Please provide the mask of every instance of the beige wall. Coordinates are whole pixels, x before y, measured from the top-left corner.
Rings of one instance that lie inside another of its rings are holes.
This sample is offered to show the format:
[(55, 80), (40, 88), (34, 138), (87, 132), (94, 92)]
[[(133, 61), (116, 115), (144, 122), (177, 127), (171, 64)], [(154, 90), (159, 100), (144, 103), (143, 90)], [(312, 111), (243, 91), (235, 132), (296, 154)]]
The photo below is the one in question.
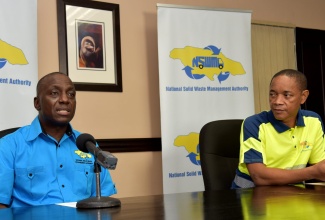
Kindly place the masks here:
[[(231, 0), (202, 0), (198, 1), (190, 0), (163, 0), (159, 1), (147, 0), (101, 0), (105, 2), (116, 3), (120, 5), (121, 40), (122, 62), (123, 93), (99, 92), (78, 92), (77, 97), (78, 103), (76, 115), (72, 123), (76, 129), (93, 134), (95, 138), (127, 138), (160, 137), (160, 119), (157, 45), (157, 20), (156, 3), (220, 8), (230, 8), (252, 10), (252, 19), (271, 22), (288, 23), (301, 27), (325, 30), (325, 0), (319, 0)], [(117, 169), (111, 173), (119, 191), (117, 197), (157, 194), (162, 193), (162, 161), (160, 152), (141, 152), (137, 153), (118, 153), (114, 154), (119, 158)], [(38, 0), (38, 49), (39, 73), (40, 77), (59, 68), (56, 5), (56, 0)]]

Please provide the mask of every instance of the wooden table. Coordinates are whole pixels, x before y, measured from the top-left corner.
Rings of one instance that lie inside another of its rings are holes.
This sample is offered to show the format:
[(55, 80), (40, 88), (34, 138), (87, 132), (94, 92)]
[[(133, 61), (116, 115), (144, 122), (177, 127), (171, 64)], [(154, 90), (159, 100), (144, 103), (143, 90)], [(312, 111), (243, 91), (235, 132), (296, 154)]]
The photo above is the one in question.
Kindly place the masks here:
[(311, 186), (308, 188), (303, 188), (291, 186), (286, 186), (258, 187), (250, 189), (234, 190), (227, 190), (207, 192), (180, 193), (137, 197), (121, 198), (122, 207), (97, 209), (78, 209), (69, 207), (54, 205), (21, 208), (0, 209), (0, 219), (7, 220), (67, 220), (112, 219), (132, 220), (137, 219), (143, 220), (150, 219), (186, 220), (215, 219), (321, 219), (325, 219), (325, 186)]

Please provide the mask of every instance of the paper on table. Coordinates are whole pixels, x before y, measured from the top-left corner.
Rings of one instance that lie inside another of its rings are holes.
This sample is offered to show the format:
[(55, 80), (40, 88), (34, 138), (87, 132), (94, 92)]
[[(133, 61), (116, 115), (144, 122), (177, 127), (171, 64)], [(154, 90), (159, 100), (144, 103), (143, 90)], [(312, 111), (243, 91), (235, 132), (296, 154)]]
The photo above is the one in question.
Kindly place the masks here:
[(76, 203), (78, 202), (69, 202), (65, 203), (59, 203), (55, 204), (58, 205), (63, 206), (76, 208)]
[(305, 185), (316, 185), (325, 186), (325, 182), (311, 182), (309, 183), (305, 183)]

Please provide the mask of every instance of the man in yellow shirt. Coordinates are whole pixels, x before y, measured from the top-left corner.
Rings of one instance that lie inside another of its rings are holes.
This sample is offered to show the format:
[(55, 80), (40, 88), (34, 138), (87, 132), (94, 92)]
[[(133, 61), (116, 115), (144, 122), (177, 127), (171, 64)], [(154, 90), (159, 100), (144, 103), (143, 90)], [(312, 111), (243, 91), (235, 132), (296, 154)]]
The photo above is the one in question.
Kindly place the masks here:
[(246, 188), (263, 185), (284, 185), (297, 183), (312, 179), (317, 179), (325, 181), (325, 151), (324, 128), (323, 123), (319, 115), (314, 112), (300, 109), (300, 105), (304, 104), (309, 94), (307, 87), (307, 80), (304, 74), (298, 71), (290, 69), (286, 69), (275, 74), (271, 80), (269, 97), (270, 111), (265, 111), (247, 118), (243, 122), (240, 139), (240, 162), (231, 188)]

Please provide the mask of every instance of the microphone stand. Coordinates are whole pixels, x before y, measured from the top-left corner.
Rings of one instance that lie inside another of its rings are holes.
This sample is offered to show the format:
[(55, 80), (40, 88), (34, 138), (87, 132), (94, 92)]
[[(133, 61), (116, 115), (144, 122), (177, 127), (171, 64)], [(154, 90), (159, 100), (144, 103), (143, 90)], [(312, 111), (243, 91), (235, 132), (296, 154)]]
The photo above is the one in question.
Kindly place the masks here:
[(87, 209), (88, 208), (104, 208), (120, 206), (121, 204), (120, 200), (116, 198), (106, 197), (102, 197), (101, 194), (100, 177), (101, 167), (95, 160), (94, 165), (94, 171), (96, 175), (96, 197), (91, 197), (77, 202), (76, 207), (79, 208)]

